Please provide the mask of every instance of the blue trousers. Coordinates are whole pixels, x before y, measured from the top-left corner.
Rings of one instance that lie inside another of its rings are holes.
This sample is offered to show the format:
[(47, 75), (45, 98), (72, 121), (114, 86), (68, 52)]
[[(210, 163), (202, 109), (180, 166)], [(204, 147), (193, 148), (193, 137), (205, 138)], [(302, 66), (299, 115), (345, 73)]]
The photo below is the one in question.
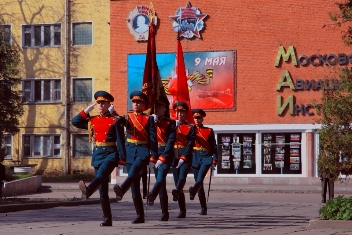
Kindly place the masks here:
[(140, 186), (141, 177), (143, 172), (143, 170), (146, 166), (146, 165), (149, 161), (149, 159), (148, 159), (144, 161), (137, 157), (134, 161), (133, 164), (126, 164), (126, 167), (128, 172), (128, 176), (126, 180), (124, 181), (129, 181), (129, 180), (133, 181), (131, 188), (132, 198), (139, 197), (137, 198), (141, 197)]
[(181, 166), (180, 168), (176, 168), (176, 166), (174, 166), (172, 167), (172, 171), (174, 179), (175, 186), (177, 187), (177, 184), (179, 180), (185, 180), (186, 182), (187, 175), (189, 171), (192, 164), (188, 162), (184, 162)]
[(95, 169), (96, 180), (97, 179), (103, 180), (100, 186), (99, 187), (100, 198), (109, 198), (108, 191), (109, 191), (109, 187), (108, 185), (109, 181), (109, 177), (112, 172), (116, 166), (116, 163), (111, 161), (103, 161), (98, 167), (94, 167)]
[(164, 163), (158, 168), (154, 168), (155, 178), (156, 176), (156, 182), (158, 182), (162, 184), (162, 186), (159, 192), (159, 197), (165, 197), (167, 196), (166, 181), (166, 177), (168, 173), (171, 166), (171, 164)]
[(195, 184), (199, 184), (202, 186), (199, 188), (198, 195), (198, 196), (205, 195), (204, 187), (203, 182), (206, 175), (206, 174), (211, 166), (211, 164), (209, 165), (201, 164), (199, 168), (196, 168), (192, 167), (192, 171), (194, 175), (195, 183)]

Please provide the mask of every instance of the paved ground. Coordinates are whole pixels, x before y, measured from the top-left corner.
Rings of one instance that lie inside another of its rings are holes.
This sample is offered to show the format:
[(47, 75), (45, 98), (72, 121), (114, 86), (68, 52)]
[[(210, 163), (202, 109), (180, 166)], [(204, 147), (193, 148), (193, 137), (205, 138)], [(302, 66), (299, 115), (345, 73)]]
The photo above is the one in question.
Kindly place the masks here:
[[(237, 191), (221, 190), (212, 191), (209, 199), (207, 216), (198, 215), (200, 208), (198, 200), (190, 201), (187, 194), (187, 219), (177, 219), (178, 207), (169, 197), (170, 220), (166, 222), (157, 221), (161, 213), (157, 201), (154, 206), (149, 206), (146, 216), (146, 223), (134, 225), (129, 222), (135, 218), (135, 213), (130, 193), (127, 193), (121, 202), (111, 204), (113, 216), (113, 227), (98, 227), (102, 220), (102, 212), (99, 204), (67, 206), (63, 202), (62, 206), (48, 209), (27, 210), (0, 214), (0, 234), (9, 235), (19, 234), (34, 235), (64, 235), (129, 234), (147, 235), (164, 234), (207, 234), (211, 235), (224, 234), (250, 234), (277, 235), (290, 234), (298, 235), (305, 234), (311, 235), (330, 234), (338, 235), (347, 234), (352, 235), (352, 221), (349, 221), (351, 226), (343, 229), (335, 228), (325, 228), (321, 226), (315, 229), (310, 228), (309, 221), (319, 216), (318, 211), (321, 206), (319, 191), (309, 190), (309, 186), (299, 186), (294, 190), (290, 191), (282, 186), (237, 186), (242, 189)], [(22, 196), (18, 198), (45, 199), (53, 199), (70, 200), (81, 197), (76, 184), (45, 184), (53, 190), (48, 192)], [(98, 194), (93, 194), (92, 202), (96, 200)], [(342, 194), (346, 196), (352, 196), (349, 191)], [(114, 197), (113, 190), (109, 196)]]

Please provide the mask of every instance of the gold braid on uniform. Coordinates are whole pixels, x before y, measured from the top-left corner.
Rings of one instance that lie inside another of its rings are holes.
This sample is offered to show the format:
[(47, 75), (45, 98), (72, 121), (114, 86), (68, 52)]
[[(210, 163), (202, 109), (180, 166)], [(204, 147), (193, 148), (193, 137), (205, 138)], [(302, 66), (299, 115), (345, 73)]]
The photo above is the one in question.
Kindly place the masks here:
[(91, 142), (95, 142), (95, 140), (93, 132), (93, 128), (91, 124), (91, 123), (90, 119), (88, 122), (88, 128), (89, 140), (88, 138), (89, 142), (93, 143)]

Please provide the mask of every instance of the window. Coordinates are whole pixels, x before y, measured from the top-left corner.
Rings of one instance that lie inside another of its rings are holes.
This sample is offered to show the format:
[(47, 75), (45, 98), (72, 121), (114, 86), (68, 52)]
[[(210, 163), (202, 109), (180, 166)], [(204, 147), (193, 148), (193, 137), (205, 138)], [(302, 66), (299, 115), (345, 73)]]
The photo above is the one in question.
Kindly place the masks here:
[(27, 135), (23, 135), (23, 153), (24, 157), (60, 157), (61, 155), (61, 139), (60, 135), (29, 135), (25, 134)]
[(26, 25), (22, 26), (23, 47), (52, 47), (61, 46), (61, 25), (59, 24), (55, 24), (51, 25), (47, 24), (48, 25)]
[(91, 102), (92, 100), (92, 80), (91, 78), (88, 78), (84, 79), (73, 79), (73, 101), (76, 102)]
[(73, 34), (72, 32), (73, 37), (72, 42), (73, 40), (73, 45), (92, 45), (92, 23), (90, 22), (85, 22), (83, 23), (73, 23), (72, 27), (73, 29)]
[(1, 148), (2, 146), (5, 150), (5, 159), (11, 159), (12, 157), (12, 136), (10, 135), (4, 135), (3, 144), (2, 142)]
[(0, 25), (0, 42), (4, 42), (6, 44), (11, 45), (11, 26), (9, 25)]
[(23, 95), (25, 99), (25, 102), (29, 103), (32, 102), (44, 102), (48, 103), (53, 102), (60, 102), (61, 100), (61, 80), (57, 79), (34, 79), (28, 80), (30, 79), (26, 79), (22, 81), (22, 89)]
[(73, 135), (73, 157), (85, 157), (89, 156), (90, 157), (92, 153), (92, 145), (88, 140), (88, 135), (86, 134), (75, 134), (77, 135)]
[(256, 141), (256, 133), (230, 133), (226, 134), (218, 134), (217, 138), (218, 150), (218, 165), (217, 174), (256, 174), (256, 163), (255, 159), (256, 153), (255, 145)]

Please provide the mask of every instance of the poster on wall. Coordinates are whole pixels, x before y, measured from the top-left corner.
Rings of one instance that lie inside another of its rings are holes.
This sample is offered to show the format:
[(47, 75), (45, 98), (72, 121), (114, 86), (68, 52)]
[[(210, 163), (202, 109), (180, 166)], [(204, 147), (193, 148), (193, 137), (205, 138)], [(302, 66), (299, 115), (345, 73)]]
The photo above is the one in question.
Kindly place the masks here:
[[(235, 51), (217, 51), (215, 52), (185, 52), (184, 56), (191, 106), (204, 109), (233, 109), (235, 104), (235, 75)], [(128, 94), (135, 90), (141, 90), (146, 54), (129, 54), (127, 57), (127, 72)], [(175, 53), (165, 53), (161, 54), (157, 54), (156, 58), (162, 82), (171, 104), (172, 98), (167, 91), (169, 82), (174, 72), (175, 60)], [(131, 102), (128, 98), (128, 108), (131, 109)]]

